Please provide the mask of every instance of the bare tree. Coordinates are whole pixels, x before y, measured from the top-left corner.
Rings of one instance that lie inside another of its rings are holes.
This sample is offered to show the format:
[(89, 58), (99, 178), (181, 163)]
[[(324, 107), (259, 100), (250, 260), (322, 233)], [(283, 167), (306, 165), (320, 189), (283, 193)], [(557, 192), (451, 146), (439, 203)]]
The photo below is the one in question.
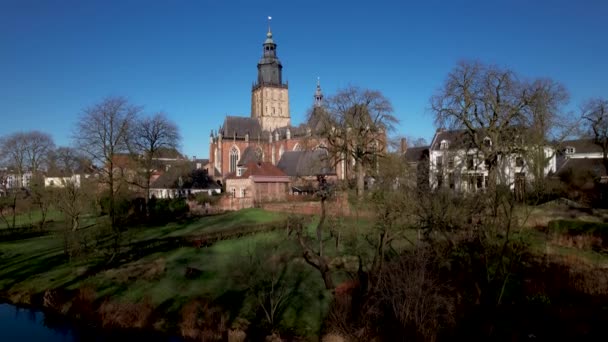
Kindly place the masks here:
[(594, 143), (602, 148), (603, 156), (603, 163), (607, 173), (608, 171), (608, 99), (598, 98), (590, 99), (583, 105), (582, 114), (582, 118), (586, 125), (587, 134), (591, 136), (594, 140)]
[(75, 148), (71, 147), (60, 147), (55, 149), (49, 159), (49, 170), (68, 175), (72, 175), (87, 169), (90, 165), (92, 163)]
[(550, 139), (549, 134), (555, 132), (556, 124), (562, 118), (561, 107), (567, 100), (568, 96), (563, 86), (555, 82), (544, 79), (531, 82), (522, 82), (512, 70), (475, 63), (462, 62), (449, 74), (442, 88), (431, 99), (432, 109), (435, 113), (435, 121), (438, 126), (463, 130), (467, 142), (470, 148), (478, 151), (488, 168), (489, 174), (490, 186), (494, 186), (497, 180), (498, 164), (514, 154), (519, 154), (530, 145), (543, 146)]
[(141, 108), (131, 104), (123, 97), (109, 97), (84, 110), (77, 124), (73, 138), (77, 147), (95, 163), (99, 165), (102, 173), (101, 182), (107, 186), (109, 197), (109, 212), (111, 227), (115, 236), (115, 249), (117, 247), (120, 230), (116, 226), (115, 203), (115, 196), (117, 188), (117, 182), (115, 171), (117, 155), (128, 152), (127, 143), (132, 126)]
[(318, 223), (317, 223), (315, 239), (310, 239), (307, 234), (304, 222), (300, 217), (290, 217), (288, 221), (288, 229), (290, 233), (295, 232), (297, 240), (302, 250), (305, 261), (319, 271), (327, 290), (335, 289), (334, 283), (330, 266), (332, 258), (325, 253), (324, 248), (325, 239), (324, 234), (326, 228), (326, 214), (327, 216), (326, 202), (330, 197), (333, 190), (323, 175), (318, 175), (318, 182), (319, 186), (316, 193), (321, 202), (321, 215)]
[(143, 187), (145, 193), (146, 215), (149, 215), (148, 206), (151, 176), (154, 169), (154, 159), (157, 158), (160, 151), (170, 149), (176, 149), (179, 143), (180, 137), (179, 131), (177, 125), (170, 121), (163, 112), (154, 114), (152, 117), (145, 117), (138, 120), (133, 126), (130, 143), (130, 149), (136, 156), (136, 160), (138, 160), (143, 171), (143, 181), (139, 186)]
[(378, 91), (363, 89), (356, 87), (352, 87), (342, 90), (328, 100), (326, 109), (317, 113), (320, 122), (318, 135), (327, 142), (327, 149), (335, 163), (344, 162), (348, 165), (353, 162), (357, 181), (357, 195), (362, 197), (364, 190), (364, 180), (366, 172), (375, 166), (377, 159), (384, 156), (388, 149), (387, 133), (392, 130), (398, 121), (392, 114), (393, 110), (391, 102)]
[(17, 183), (15, 187), (21, 188), (23, 185), (23, 174), (25, 173), (27, 165), (27, 158), (25, 134), (21, 132), (19, 133), (14, 133), (0, 140), (0, 157), (7, 168), (15, 173)]
[(52, 138), (49, 134), (37, 131), (33, 131), (25, 133), (25, 138), (26, 148), (25, 148), (28, 166), (33, 175), (37, 175), (44, 167), (48, 159), (49, 154), (54, 148), (54, 143)]

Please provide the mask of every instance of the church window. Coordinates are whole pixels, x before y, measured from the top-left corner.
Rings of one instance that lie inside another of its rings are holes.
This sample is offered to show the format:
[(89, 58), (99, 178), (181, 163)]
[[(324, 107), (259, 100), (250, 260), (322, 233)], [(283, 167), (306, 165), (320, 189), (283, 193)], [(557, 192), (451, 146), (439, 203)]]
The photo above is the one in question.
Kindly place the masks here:
[(262, 149), (259, 147), (257, 147), (256, 152), (256, 158), (258, 162), (262, 162), (263, 160), (264, 155)]
[(284, 152), (284, 147), (285, 146), (281, 145), (279, 151), (279, 159), (281, 158)]
[(293, 148), (293, 151), (300, 151), (301, 149), (301, 148), (299, 144), (300, 143), (296, 143)]
[(229, 172), (234, 172), (236, 171), (237, 163), (239, 159), (239, 151), (237, 147), (235, 146), (233, 146), (230, 151), (230, 156), (229, 162), (230, 160), (229, 168)]

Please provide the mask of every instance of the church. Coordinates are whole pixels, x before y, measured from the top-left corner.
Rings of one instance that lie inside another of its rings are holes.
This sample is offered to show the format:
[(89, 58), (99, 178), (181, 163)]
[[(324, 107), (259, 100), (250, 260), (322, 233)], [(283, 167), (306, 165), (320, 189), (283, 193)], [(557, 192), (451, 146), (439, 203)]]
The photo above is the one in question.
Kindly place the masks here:
[[(318, 81), (314, 95), (313, 114), (308, 122), (296, 126), (292, 125), (289, 104), (289, 88), (287, 83), (283, 83), (283, 67), (278, 57), (276, 44), (269, 26), (263, 46), (262, 56), (257, 65), (258, 76), (251, 89), (251, 117), (233, 116), (226, 116), (224, 121), (217, 131), (211, 131), (209, 150), (209, 172), (215, 177), (224, 179), (230, 175), (239, 173), (239, 167), (252, 162), (269, 163), (284, 170), (297, 170), (308, 169), (312, 173), (319, 172), (300, 164), (311, 161), (311, 154), (319, 157), (321, 150), (314, 153), (314, 149), (322, 146), (322, 141), (314, 137), (315, 127), (319, 124), (314, 122), (315, 114), (323, 105), (323, 95)], [(346, 171), (346, 163), (340, 161), (339, 165), (326, 164), (325, 173), (334, 174), (339, 179), (343, 179)], [(299, 153), (287, 153), (291, 156), (281, 161), (283, 157), (287, 157), (286, 152), (303, 151)]]

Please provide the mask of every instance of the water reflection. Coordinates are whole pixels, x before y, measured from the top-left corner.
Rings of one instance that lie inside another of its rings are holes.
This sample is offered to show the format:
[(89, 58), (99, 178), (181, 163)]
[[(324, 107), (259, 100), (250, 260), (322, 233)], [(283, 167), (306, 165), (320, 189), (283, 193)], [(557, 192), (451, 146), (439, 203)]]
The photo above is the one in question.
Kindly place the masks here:
[(179, 342), (183, 340), (175, 337), (169, 337), (154, 333), (128, 332), (113, 333), (105, 332), (95, 329), (73, 325), (68, 321), (59, 316), (47, 315), (40, 311), (27, 308), (22, 308), (7, 304), (0, 304), (0, 341), (4, 342), (13, 341), (17, 341), (21, 342), (28, 341), (58, 342), (95, 341), (103, 342), (110, 341), (114, 342), (146, 340), (146, 342)]

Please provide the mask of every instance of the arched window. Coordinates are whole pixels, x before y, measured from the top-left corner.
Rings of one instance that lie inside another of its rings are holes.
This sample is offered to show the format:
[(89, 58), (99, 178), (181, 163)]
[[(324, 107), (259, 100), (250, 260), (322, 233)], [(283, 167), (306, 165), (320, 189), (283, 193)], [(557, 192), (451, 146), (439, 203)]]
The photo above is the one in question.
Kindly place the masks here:
[(279, 151), (279, 159), (281, 159), (284, 152), (284, 147), (285, 146), (281, 145)]
[(258, 162), (262, 162), (264, 158), (263, 150), (258, 146), (256, 149), (255, 154), (256, 152), (256, 158)]
[(447, 140), (442, 140), (440, 143), (440, 149), (447, 149), (449, 148), (449, 144)]
[(271, 148), (271, 161), (273, 165), (276, 165), (275, 152), (275, 147), (274, 144)]
[(300, 144), (298, 143), (296, 143), (293, 148), (293, 151), (300, 151), (301, 149)]
[(229, 168), (229, 172), (235, 172), (237, 167), (237, 163), (239, 159), (239, 155), (240, 155), (238, 148), (235, 146), (233, 146), (230, 151), (229, 160), (230, 161)]

